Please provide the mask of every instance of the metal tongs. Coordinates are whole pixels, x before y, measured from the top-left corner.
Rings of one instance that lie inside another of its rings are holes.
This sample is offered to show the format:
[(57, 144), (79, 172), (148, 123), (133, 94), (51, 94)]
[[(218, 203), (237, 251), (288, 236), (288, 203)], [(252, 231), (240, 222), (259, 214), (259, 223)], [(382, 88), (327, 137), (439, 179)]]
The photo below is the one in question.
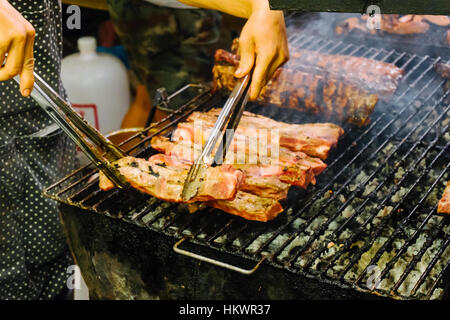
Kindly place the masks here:
[[(250, 75), (248, 74), (242, 78), (238, 79), (237, 83), (223, 107), (207, 141), (200, 155), (191, 167), (185, 181), (182, 193), (182, 199), (185, 201), (192, 199), (197, 193), (204, 178), (207, 167), (222, 164), (226, 157), (227, 150), (233, 138), (236, 129), (239, 123), (248, 100), (248, 95), (250, 79)], [(222, 141), (218, 149), (215, 154), (214, 158), (211, 157), (214, 147), (222, 136)]]
[[(42, 108), (80, 148), (84, 153), (117, 187), (122, 188), (130, 186), (121, 174), (111, 163), (123, 157), (127, 156), (124, 152), (105, 137), (78, 114), (72, 107), (70, 103), (66, 101), (47, 84), (41, 77), (34, 73), (35, 81), (34, 88), (31, 93), (31, 96)], [(14, 80), (20, 84), (18, 75)]]

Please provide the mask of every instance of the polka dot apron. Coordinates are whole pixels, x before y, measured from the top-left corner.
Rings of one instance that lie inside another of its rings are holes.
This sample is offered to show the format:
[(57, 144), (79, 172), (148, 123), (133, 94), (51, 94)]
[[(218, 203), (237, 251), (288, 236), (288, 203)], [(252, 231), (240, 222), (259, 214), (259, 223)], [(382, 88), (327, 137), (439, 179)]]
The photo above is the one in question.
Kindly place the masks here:
[[(0, 82), (0, 299), (52, 299), (62, 292), (70, 275), (67, 271), (68, 266), (73, 264), (68, 249), (58, 214), (57, 203), (42, 196), (42, 190), (67, 174), (75, 167), (75, 146), (41, 109), (29, 98), (23, 98), (20, 94), (18, 85), (12, 81)], [(57, 0), (10, 0), (9, 2), (36, 28), (35, 52), (36, 64), (36, 72), (64, 96), (64, 92), (60, 79), (60, 59), (62, 52), (61, 19), (61, 7)]]

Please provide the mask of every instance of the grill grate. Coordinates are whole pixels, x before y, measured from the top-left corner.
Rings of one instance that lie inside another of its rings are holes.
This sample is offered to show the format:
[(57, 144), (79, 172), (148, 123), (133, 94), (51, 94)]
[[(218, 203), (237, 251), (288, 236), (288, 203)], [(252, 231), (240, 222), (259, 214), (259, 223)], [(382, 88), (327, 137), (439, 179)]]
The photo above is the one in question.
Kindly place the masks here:
[[(344, 124), (345, 134), (327, 161), (328, 167), (318, 178), (317, 184), (305, 190), (290, 188), (288, 200), (284, 204), (285, 212), (273, 221), (266, 223), (251, 222), (209, 207), (191, 216), (183, 205), (164, 202), (131, 190), (99, 191), (96, 170), (90, 166), (83, 167), (61, 181), (46, 189), (46, 195), (58, 201), (129, 222), (179, 239), (188, 235), (192, 242), (255, 261), (265, 257), (264, 263), (328, 283), (400, 299), (420, 299), (441, 298), (447, 285), (450, 260), (450, 217), (436, 214), (437, 202), (449, 176), (450, 158), (450, 91), (444, 91), (444, 81), (434, 72), (433, 65), (442, 59), (383, 49), (370, 48), (341, 41), (336, 42), (303, 33), (290, 37), (290, 45), (332, 54), (343, 54), (366, 57), (396, 64), (406, 71), (395, 96), (389, 101), (380, 101), (371, 117), (370, 125), (360, 129)], [(194, 110), (206, 110), (223, 102), (223, 98), (204, 91), (166, 119), (129, 139), (139, 141), (128, 153), (145, 158), (153, 153), (148, 143), (153, 135), (167, 132)], [(287, 109), (249, 104), (247, 109), (281, 121), (298, 122), (320, 121), (319, 116), (306, 115)]]

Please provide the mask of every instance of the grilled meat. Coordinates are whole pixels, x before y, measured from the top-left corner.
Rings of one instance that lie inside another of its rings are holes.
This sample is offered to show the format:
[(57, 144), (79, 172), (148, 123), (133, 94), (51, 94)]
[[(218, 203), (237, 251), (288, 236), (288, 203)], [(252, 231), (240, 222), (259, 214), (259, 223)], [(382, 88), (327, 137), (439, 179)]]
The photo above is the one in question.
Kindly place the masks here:
[[(390, 96), (394, 92), (403, 71), (394, 65), (365, 58), (346, 56), (328, 55), (306, 50), (291, 50), (291, 60), (284, 66), (276, 71), (273, 77), (262, 90), (258, 100), (262, 102), (319, 114), (326, 118), (349, 122), (358, 126), (363, 126), (369, 122), (369, 118), (378, 100), (377, 94)], [(235, 85), (234, 72), (236, 68), (234, 64), (239, 57), (218, 49), (215, 56), (216, 62), (213, 68), (213, 91), (220, 89), (231, 90)]]
[(258, 177), (278, 177), (280, 181), (288, 184), (297, 186), (306, 189), (310, 183), (315, 184), (316, 182), (314, 174), (312, 170), (309, 166), (304, 165), (292, 164), (276, 164), (268, 165), (260, 166), (262, 165), (244, 164), (234, 164), (233, 167), (241, 170), (247, 175)]
[(320, 74), (325, 73), (331, 76), (354, 85), (357, 87), (372, 93), (376, 93), (382, 95), (390, 95), (394, 93), (403, 74), (403, 70), (392, 64), (367, 58), (342, 55), (332, 55), (319, 53), (315, 51), (305, 50), (291, 50), (291, 59), (288, 63), (288, 68), (293, 68), (299, 66), (304, 66), (310, 68), (311, 72), (314, 72), (314, 68), (319, 68), (315, 70)]
[[(273, 164), (292, 165), (296, 164), (303, 165), (310, 167), (315, 175), (320, 174), (327, 166), (321, 159), (309, 156), (301, 151), (292, 151), (283, 147), (274, 147), (268, 143), (260, 143), (254, 141), (259, 138), (257, 137), (253, 140), (246, 140), (244, 135), (235, 134), (228, 151), (225, 163), (230, 164), (243, 164), (241, 163), (264, 165)], [(193, 138), (191, 127), (185, 124), (173, 131), (172, 140), (176, 142), (184, 141), (188, 141), (200, 147), (202, 144), (200, 137)], [(209, 128), (204, 131), (204, 136), (208, 137), (210, 130)], [(175, 147), (175, 149), (184, 147), (185, 143)], [(191, 151), (188, 158), (195, 158)], [(181, 152), (181, 149), (175, 152)], [(253, 147), (249, 145), (254, 144)]]
[(434, 66), (436, 71), (442, 78), (446, 79), (450, 79), (450, 65), (448, 64), (440, 63), (436, 63)]
[(335, 33), (339, 35), (341, 35), (345, 33), (347, 33), (353, 30), (358, 30), (366, 33), (370, 33), (374, 34), (377, 32), (373, 29), (368, 29), (366, 23), (365, 23), (358, 17), (351, 17), (346, 19), (342, 22), (337, 25), (335, 29)]
[[(403, 75), (403, 70), (392, 64), (367, 58), (343, 55), (331, 55), (309, 50), (292, 48), (290, 50), (290, 61), (280, 69), (290, 70), (291, 72), (285, 80), (292, 80), (296, 71), (302, 71), (313, 74), (329, 76), (330, 79), (342, 80), (359, 88), (371, 92), (386, 95), (390, 95), (395, 92), (399, 81)], [(227, 66), (236, 66), (239, 60), (239, 56), (220, 49), (216, 51), (215, 58), (216, 63), (221, 63)], [(303, 83), (293, 83), (299, 85)]]
[(278, 176), (254, 176), (246, 174), (243, 182), (241, 185), (239, 190), (259, 196), (265, 198), (269, 198), (277, 200), (282, 200), (287, 198), (288, 192), (290, 185), (281, 181)]
[[(125, 157), (115, 162), (115, 165), (132, 187), (151, 195), (159, 199), (172, 202), (184, 202), (181, 197), (183, 186), (188, 172), (189, 166), (167, 156), (161, 155), (155, 155), (148, 160), (131, 157)], [(205, 201), (219, 199), (223, 199), (230, 200), (234, 198), (239, 187), (244, 177), (242, 172), (227, 165), (208, 168), (206, 176), (196, 196), (188, 202)], [(115, 186), (100, 172), (100, 188), (103, 190), (108, 190)]]
[[(318, 152), (326, 157), (330, 148), (335, 145), (343, 131), (340, 127), (332, 124), (322, 124), (292, 125), (278, 122), (265, 117), (246, 112), (230, 146), (232, 150), (243, 155), (244, 159), (232, 156), (234, 152), (228, 153), (223, 165), (207, 168), (206, 178), (201, 185), (197, 195), (188, 202), (189, 209), (194, 212), (200, 202), (246, 219), (265, 222), (276, 217), (284, 209), (279, 201), (286, 198), (291, 185), (305, 188), (311, 183), (315, 184), (315, 176), (321, 173), (327, 166), (322, 160), (312, 157), (301, 151), (296, 151), (296, 144), (324, 145), (326, 150)], [(172, 135), (173, 141), (163, 136), (154, 136), (151, 141), (152, 148), (160, 152), (147, 160), (128, 157), (118, 160), (115, 165), (121, 173), (133, 187), (162, 200), (174, 202), (185, 202), (180, 198), (189, 167), (199, 155), (220, 110), (214, 109), (206, 113), (193, 113), (184, 123), (180, 123)], [(113, 184), (100, 171), (100, 189), (107, 190), (114, 188)], [(276, 129), (282, 133), (280, 139), (271, 130), (259, 141), (259, 132), (265, 128)], [(240, 143), (240, 141), (256, 137), (256, 148)], [(194, 134), (194, 125), (200, 124), (201, 135)], [(292, 149), (281, 146), (281, 141)], [(301, 136), (296, 140), (295, 135)], [(255, 162), (248, 162), (252, 158)]]
[[(288, 189), (288, 185), (282, 183), (274, 177), (263, 178), (259, 177), (251, 177), (248, 180), (247, 176), (239, 175), (238, 187), (239, 189), (233, 199), (225, 200), (220, 199), (207, 201), (206, 205), (220, 209), (228, 213), (237, 215), (249, 220), (253, 220), (265, 222), (274, 218), (283, 211), (281, 204), (277, 201), (286, 198)], [(178, 167), (189, 168), (189, 165), (177, 158), (160, 154), (151, 157), (149, 161), (154, 162), (158, 165), (173, 166)], [(211, 174), (218, 174), (208, 168), (207, 177)], [(202, 188), (206, 188), (202, 185), (195, 199), (199, 198), (200, 193)], [(190, 203), (204, 200), (189, 200)], [(220, 168), (225, 166), (214, 167)], [(212, 189), (215, 186), (211, 185)]]
[[(325, 159), (327, 158), (329, 150), (336, 145), (340, 137), (344, 132), (342, 128), (334, 124), (330, 123), (292, 124), (282, 123), (263, 116), (245, 112), (235, 133), (237, 136), (241, 135), (249, 137), (258, 137), (262, 133), (267, 132), (267, 138), (270, 149), (271, 140), (271, 133), (278, 133), (279, 141), (274, 142), (281, 148), (285, 148), (295, 152), (303, 152), (310, 156)], [(179, 124), (177, 130), (185, 129), (190, 132), (184, 134), (194, 136), (194, 127), (193, 122), (201, 120), (205, 128), (212, 128), (220, 112), (220, 109), (212, 109), (208, 112), (194, 112), (187, 119), (190, 123)], [(174, 136), (183, 134), (179, 132), (174, 132)]]
[(381, 29), (389, 33), (393, 33), (403, 35), (425, 33), (429, 30), (430, 26), (425, 20), (424, 16), (418, 15), (408, 15), (398, 18), (394, 15), (391, 15), (384, 20), (389, 20), (389, 23), (386, 23), (386, 27)]
[(345, 20), (337, 25), (335, 31), (338, 34), (342, 34), (347, 33), (353, 30), (358, 30), (367, 33), (375, 34), (378, 32), (386, 32), (386, 33), (403, 35), (420, 34), (426, 33), (430, 27), (427, 20), (433, 23), (440, 24), (445, 23), (442, 18), (432, 19), (430, 16), (414, 15), (406, 15), (402, 16), (397, 14), (381, 14), (380, 29), (374, 29), (376, 28), (369, 29), (367, 26), (367, 16), (357, 17), (352, 17)]
[[(251, 177), (244, 182), (242, 173), (237, 170), (230, 170), (229, 166), (224, 165), (213, 168), (208, 168), (207, 177), (201, 186), (197, 195), (188, 203), (204, 202), (209, 206), (217, 208), (229, 213), (241, 216), (246, 219), (267, 222), (275, 217), (284, 210), (278, 200), (284, 199), (287, 195), (288, 186), (272, 178), (262, 179)], [(127, 157), (120, 159), (116, 163), (119, 170), (133, 187), (162, 200), (173, 202), (185, 202), (180, 198), (189, 165), (173, 157), (157, 154), (147, 160), (133, 157)], [(107, 191), (115, 187), (100, 171), (100, 189)], [(261, 196), (249, 193), (257, 191)]]
[(248, 220), (260, 221), (261, 222), (266, 222), (275, 218), (283, 211), (283, 208), (277, 200), (270, 198), (266, 198), (258, 196), (239, 190), (234, 200), (224, 200), (210, 201), (206, 204), (232, 214), (240, 216)]
[(437, 212), (440, 213), (446, 213), (450, 214), (450, 181), (448, 181), (445, 189), (441, 199), (440, 200), (438, 204)]
[(445, 27), (450, 26), (450, 18), (449, 16), (437, 15), (423, 15), (424, 19), (430, 22), (439, 26)]
[[(217, 49), (215, 53), (215, 54), (214, 58), (216, 62), (225, 62), (229, 65), (234, 66), (238, 66), (240, 61), (240, 57), (233, 49), (232, 52), (231, 52), (221, 49)], [(233, 46), (238, 45), (238, 40), (234, 38), (233, 45)]]
[(450, 30), (446, 30), (450, 24), (450, 17), (441, 15), (412, 15), (410, 14), (402, 16), (393, 14), (381, 14), (380, 28), (367, 28), (367, 16), (357, 17), (351, 17), (338, 24), (335, 29), (336, 34), (344, 34), (355, 31), (370, 34), (378, 34), (383, 35), (384, 33), (402, 35), (423, 35), (430, 30), (430, 26), (434, 25), (434, 30), (441, 32), (446, 33), (447, 39), (443, 39), (444, 45), (450, 44)]
[[(276, 183), (272, 183), (272, 187), (266, 185), (264, 189), (256, 194), (262, 195), (268, 193), (267, 189), (273, 189), (270, 193), (274, 193), (278, 192), (285, 193), (286, 189), (284, 184), (294, 185), (305, 188), (311, 183), (315, 184), (315, 178), (313, 169), (308, 165), (304, 163), (286, 163), (280, 162), (263, 165), (259, 163), (253, 164), (246, 164), (244, 160), (242, 163), (235, 161), (230, 163), (234, 168), (242, 171), (248, 176), (255, 178), (268, 178), (277, 179), (285, 184)], [(151, 140), (152, 148), (167, 155), (175, 157), (187, 163), (193, 163), (197, 156), (201, 153), (199, 149), (194, 150), (194, 145), (191, 141), (171, 142), (168, 138), (156, 136)], [(258, 190), (261, 189), (251, 183), (250, 180), (245, 179), (244, 185), (244, 189), (248, 190), (253, 189)], [(262, 183), (258, 181), (258, 186)]]

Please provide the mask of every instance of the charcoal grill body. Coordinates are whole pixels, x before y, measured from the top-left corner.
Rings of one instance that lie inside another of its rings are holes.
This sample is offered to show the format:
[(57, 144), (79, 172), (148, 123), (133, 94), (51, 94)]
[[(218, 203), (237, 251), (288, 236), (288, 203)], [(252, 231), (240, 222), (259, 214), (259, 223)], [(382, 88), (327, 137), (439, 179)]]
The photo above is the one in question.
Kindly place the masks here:
[[(378, 296), (321, 282), (263, 263), (256, 272), (250, 275), (245, 275), (177, 254), (173, 250), (174, 238), (152, 231), (121, 220), (107, 217), (67, 205), (61, 203), (62, 218), (68, 241), (74, 257), (90, 290), (90, 299), (267, 299), (271, 300), (284, 299), (382, 299)], [(241, 258), (227, 255), (226, 261), (235, 265), (254, 265), (255, 261), (245, 261)], [(213, 249), (195, 246), (195, 253), (211, 255)], [(220, 257), (224, 259), (224, 252), (219, 252)]]

